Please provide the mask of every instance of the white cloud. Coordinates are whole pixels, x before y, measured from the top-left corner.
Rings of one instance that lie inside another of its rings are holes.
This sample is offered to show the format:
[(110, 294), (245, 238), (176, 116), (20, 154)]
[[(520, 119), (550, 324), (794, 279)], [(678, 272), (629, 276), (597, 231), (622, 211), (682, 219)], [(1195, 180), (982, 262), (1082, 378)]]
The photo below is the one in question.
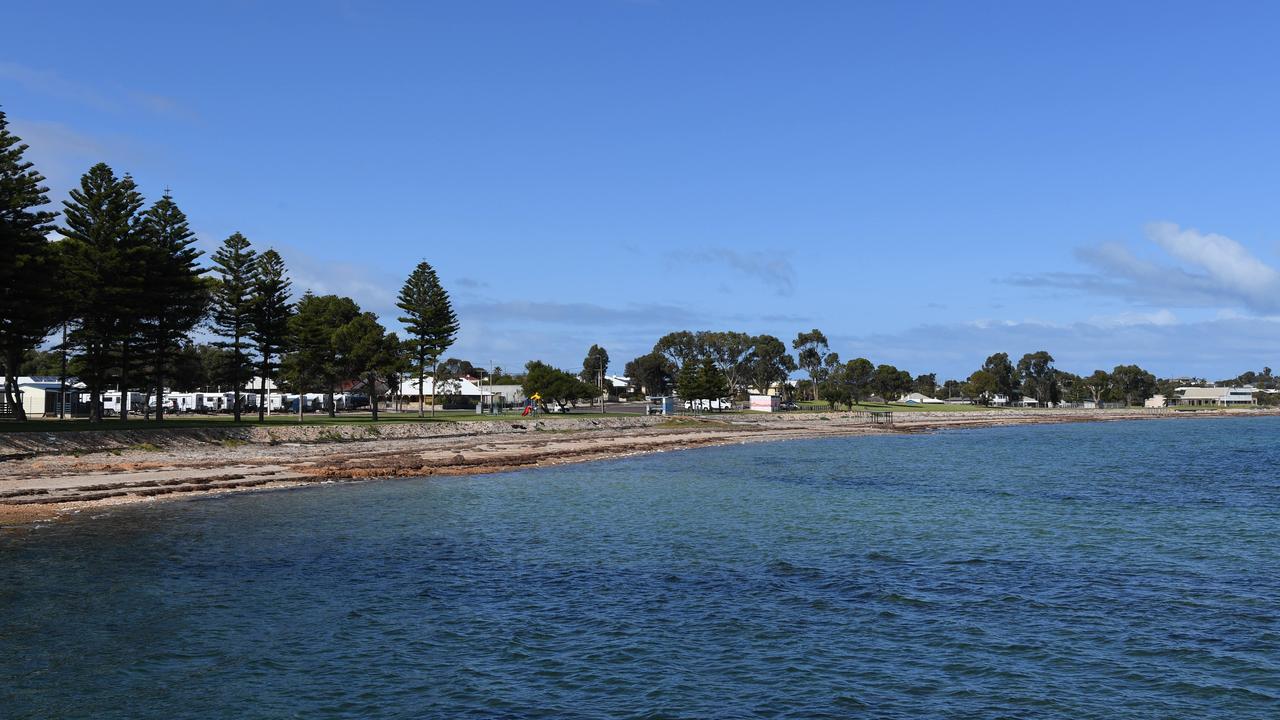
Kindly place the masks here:
[[(693, 264), (707, 266), (724, 269), (761, 282), (779, 296), (789, 296), (794, 294), (797, 283), (797, 274), (785, 252), (745, 251), (722, 247), (714, 247), (697, 250), (684, 250), (668, 253), (665, 260), (668, 268), (675, 269)], [(699, 268), (699, 273), (705, 276), (707, 270)]]
[(1180, 320), (1173, 312), (1167, 309), (1161, 309), (1153, 312), (1125, 312), (1112, 315), (1103, 315), (1090, 317), (1089, 323), (1101, 327), (1121, 327), (1137, 325), (1149, 325), (1164, 326), (1177, 324)]
[(832, 346), (845, 360), (864, 355), (876, 363), (887, 362), (915, 373), (934, 372), (949, 378), (963, 378), (978, 368), (986, 357), (997, 352), (1007, 352), (1015, 361), (1024, 353), (1047, 349), (1060, 368), (1079, 374), (1133, 362), (1161, 376), (1233, 377), (1245, 370), (1273, 366), (1280, 355), (1280, 319), (1250, 317), (1181, 322), (1157, 311), (1145, 319), (1135, 314), (1118, 323), (1117, 318), (1102, 318), (1100, 322), (1081, 322), (1057, 325), (1039, 322), (990, 321), (952, 325), (925, 325), (899, 333), (858, 336), (830, 336)]
[(1280, 274), (1257, 258), (1239, 243), (1225, 236), (1213, 233), (1205, 234), (1193, 229), (1182, 229), (1173, 223), (1162, 222), (1149, 224), (1146, 231), (1148, 237), (1177, 259), (1202, 271), (1224, 288), (1233, 289), (1247, 296), (1274, 303), (1274, 295), (1280, 288)]
[(0, 61), (0, 77), (23, 87), (32, 92), (107, 112), (122, 112), (141, 111), (152, 115), (196, 119), (195, 113), (173, 98), (153, 93), (116, 88), (111, 92), (106, 92), (99, 86), (86, 84), (67, 78), (52, 70), (32, 67), (12, 62)]
[(1174, 223), (1160, 222), (1147, 225), (1146, 238), (1175, 262), (1162, 263), (1138, 257), (1126, 246), (1113, 243), (1081, 248), (1076, 251), (1077, 259), (1091, 268), (1091, 272), (1059, 272), (1013, 278), (1010, 283), (1030, 287), (1064, 288), (1091, 294), (1113, 296), (1150, 305), (1174, 307), (1241, 308), (1257, 314), (1280, 312), (1280, 272), (1265, 263), (1237, 241), (1222, 235), (1181, 228)]

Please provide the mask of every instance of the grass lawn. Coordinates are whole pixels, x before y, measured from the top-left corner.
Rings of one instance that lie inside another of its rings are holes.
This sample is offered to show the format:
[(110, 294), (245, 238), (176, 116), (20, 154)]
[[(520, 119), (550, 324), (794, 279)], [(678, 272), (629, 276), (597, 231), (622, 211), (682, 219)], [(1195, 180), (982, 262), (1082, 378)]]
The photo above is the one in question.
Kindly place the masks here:
[[(87, 419), (71, 419), (60, 421), (55, 418), (31, 418), (26, 422), (0, 421), (0, 432), (69, 432), (91, 430), (153, 430), (191, 428), (221, 428), (234, 426), (231, 415), (167, 415), (162, 423), (131, 418), (126, 421), (110, 417), (96, 425), (91, 425)], [(416, 412), (390, 413), (380, 411), (378, 424), (399, 423), (476, 421), (507, 421), (530, 420), (518, 412), (495, 415), (476, 415), (473, 410), (438, 411), (433, 419), (430, 414), (420, 419)], [(374, 424), (368, 412), (337, 415), (334, 419), (322, 414), (307, 414), (302, 425), (365, 425)], [(260, 424), (255, 413), (244, 415), (240, 426), (296, 426), (300, 424), (296, 415), (275, 413)], [(538, 414), (535, 419), (556, 418), (560, 417), (577, 418), (593, 416), (599, 417), (600, 413), (576, 412), (568, 414)], [(637, 413), (606, 413), (604, 417), (635, 417)]]
[[(898, 403), (859, 403), (853, 405), (852, 410), (856, 411), (895, 412), (944, 412), (997, 411), (1001, 409), (977, 405), (943, 404), (934, 404), (922, 405)], [(833, 411), (824, 401), (802, 401), (798, 403), (801, 411), (824, 412), (843, 412), (847, 410), (842, 405)]]

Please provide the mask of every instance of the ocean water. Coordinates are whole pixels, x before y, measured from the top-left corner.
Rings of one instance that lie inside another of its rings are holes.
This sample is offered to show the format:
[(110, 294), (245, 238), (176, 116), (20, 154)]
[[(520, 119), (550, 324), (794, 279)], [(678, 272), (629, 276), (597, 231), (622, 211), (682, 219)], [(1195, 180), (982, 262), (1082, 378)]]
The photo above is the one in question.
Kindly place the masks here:
[(378, 482), (165, 503), (0, 536), (0, 717), (6, 718), (1103, 718), (1280, 718), (1280, 418), (1258, 418), (1012, 427), (907, 436), (834, 439), (721, 447), (482, 477)]

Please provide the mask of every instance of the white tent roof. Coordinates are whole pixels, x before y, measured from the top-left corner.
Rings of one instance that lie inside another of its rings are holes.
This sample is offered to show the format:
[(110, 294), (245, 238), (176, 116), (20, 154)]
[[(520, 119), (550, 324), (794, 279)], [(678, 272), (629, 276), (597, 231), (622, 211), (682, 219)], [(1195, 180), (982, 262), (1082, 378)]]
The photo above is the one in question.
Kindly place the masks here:
[[(246, 383), (245, 390), (254, 391), (259, 391), (261, 380), (261, 376), (255, 376)], [(268, 393), (278, 392), (280, 388), (272, 378), (267, 378), (266, 389)]]
[[(442, 380), (439, 389), (435, 388), (434, 378), (427, 376), (423, 385), (422, 395), (429, 395), (433, 394), (446, 395), (480, 396), (483, 392), (476, 384), (468, 380), (462, 379)], [(418, 378), (402, 381), (399, 395), (412, 396), (419, 396)]]

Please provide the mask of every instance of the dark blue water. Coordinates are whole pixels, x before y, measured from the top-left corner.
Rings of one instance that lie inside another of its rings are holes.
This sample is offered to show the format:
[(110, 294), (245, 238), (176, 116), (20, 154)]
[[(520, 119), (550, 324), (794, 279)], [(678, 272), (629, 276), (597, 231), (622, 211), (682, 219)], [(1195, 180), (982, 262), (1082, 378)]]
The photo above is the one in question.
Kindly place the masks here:
[(0, 718), (426, 718), (497, 717), (1280, 718), (1280, 419), (1232, 419), (1003, 428), (919, 436), (860, 438), (736, 446), (485, 477), (358, 484), (162, 504), (0, 537)]

